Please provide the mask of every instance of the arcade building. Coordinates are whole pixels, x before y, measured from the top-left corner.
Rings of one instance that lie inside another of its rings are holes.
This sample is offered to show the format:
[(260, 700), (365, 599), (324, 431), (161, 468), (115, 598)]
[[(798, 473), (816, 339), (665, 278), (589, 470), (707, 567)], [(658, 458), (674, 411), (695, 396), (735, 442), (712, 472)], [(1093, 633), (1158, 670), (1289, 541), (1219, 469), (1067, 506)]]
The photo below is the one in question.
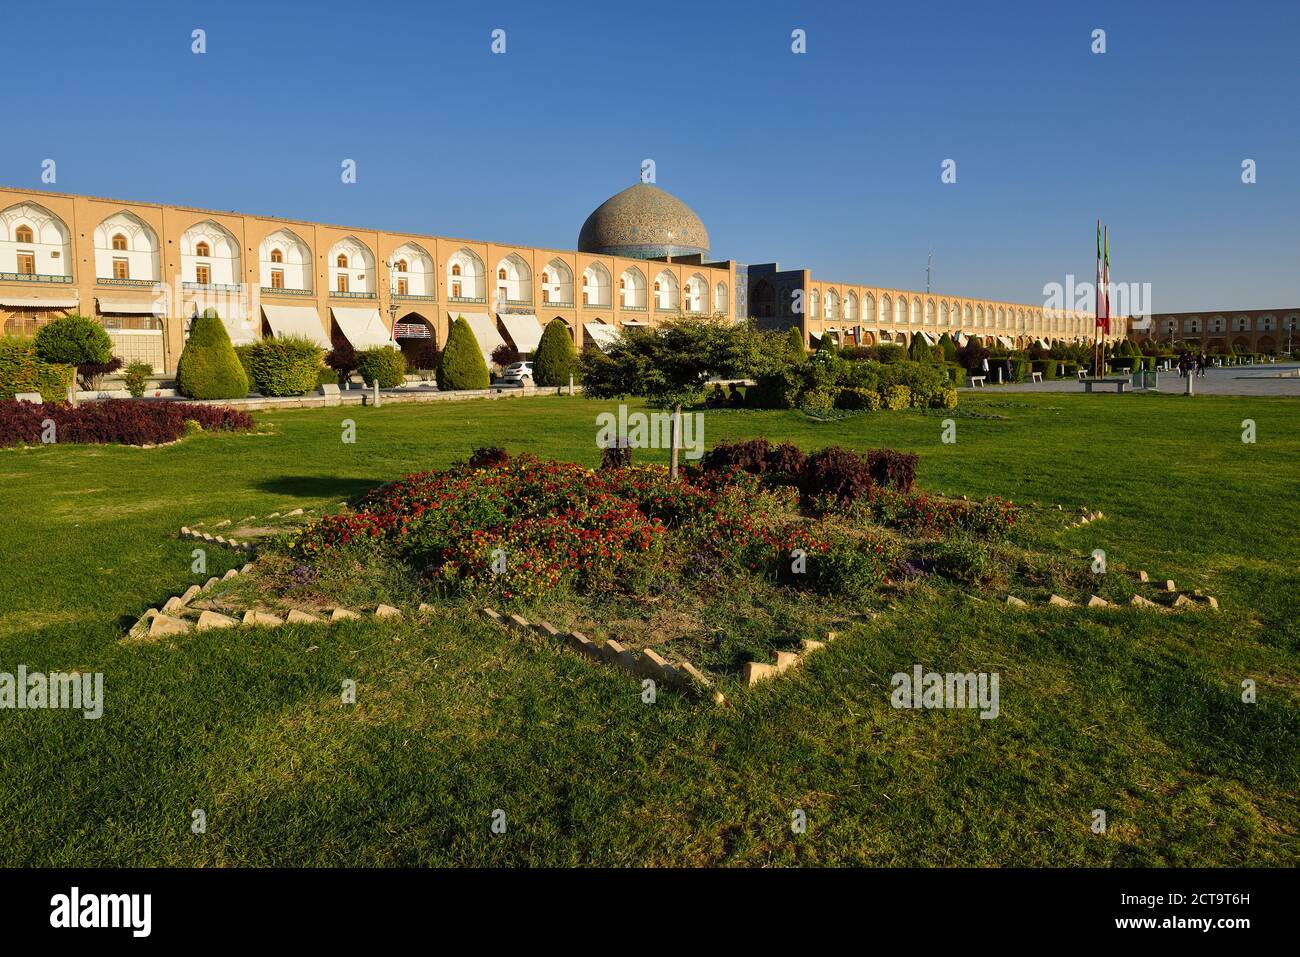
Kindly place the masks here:
[[(704, 224), (688, 206), (654, 184), (638, 183), (605, 200), (583, 223), (575, 250), (560, 250), (58, 193), (0, 188), (0, 327), (5, 335), (32, 335), (45, 321), (73, 312), (99, 319), (124, 362), (147, 361), (161, 374), (174, 372), (192, 317), (215, 307), (237, 345), (267, 335), (302, 335), (326, 349), (341, 338), (360, 348), (394, 343), (404, 349), (445, 342), (451, 321), (464, 316), (486, 355), (504, 342), (527, 354), (535, 349), (543, 326), (557, 318), (565, 323), (578, 347), (607, 344), (620, 328), (653, 326), (679, 315), (721, 314), (735, 321), (751, 318), (765, 328), (799, 327), (810, 347), (828, 334), (841, 344), (908, 343), (917, 335), (933, 342), (946, 331), (1012, 347), (1059, 340), (1091, 340), (1094, 322), (1084, 313), (977, 298), (823, 280), (808, 270), (714, 259)], [(1111, 339), (1124, 336), (1124, 322), (1112, 322)]]

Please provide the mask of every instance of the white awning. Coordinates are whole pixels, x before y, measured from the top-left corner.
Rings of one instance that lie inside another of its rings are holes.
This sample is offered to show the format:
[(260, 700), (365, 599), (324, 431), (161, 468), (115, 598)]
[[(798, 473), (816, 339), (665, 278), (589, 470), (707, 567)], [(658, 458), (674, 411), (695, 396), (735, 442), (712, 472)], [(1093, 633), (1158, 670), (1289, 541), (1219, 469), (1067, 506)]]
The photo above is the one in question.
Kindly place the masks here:
[(929, 333), (920, 329), (919, 334), (927, 344), (932, 346), (937, 344), (937, 339)]
[(155, 301), (123, 300), (108, 299), (101, 297), (97, 299), (100, 313), (160, 316), (164, 315), (165, 311), (161, 303)]
[(388, 329), (383, 323), (378, 308), (330, 306), (331, 312), (342, 333), (355, 350), (362, 350), (376, 347), (393, 346)]
[(490, 361), (492, 353), (500, 346), (505, 344), (504, 338), (500, 335), (492, 318), (486, 313), (473, 313), (466, 312), (451, 314), (451, 319), (454, 323), (455, 318), (463, 318), (470, 327), (486, 360)]
[(602, 351), (608, 351), (611, 346), (618, 341), (619, 331), (613, 327), (599, 322), (589, 322), (584, 324), (585, 331)]
[(0, 306), (34, 308), (73, 308), (78, 306), (79, 298), (59, 298), (37, 299), (2, 296), (0, 300)]
[(638, 320), (621, 320), (621, 324), (626, 327), (638, 328), (639, 327), (643, 328), (649, 325), (647, 322)]
[(540, 341), (543, 330), (535, 314), (499, 314), (499, 318), (504, 326), (517, 351), (524, 353), (531, 353), (535, 351)]
[(323, 329), (316, 307), (303, 306), (284, 306), (262, 304), (262, 310), (274, 335), (279, 337), (298, 336), (306, 338), (325, 350), (330, 350), (333, 346)]
[(1001, 345), (1007, 348), (1013, 348), (1014, 344), (1013, 340), (1005, 336), (998, 336), (997, 339)]

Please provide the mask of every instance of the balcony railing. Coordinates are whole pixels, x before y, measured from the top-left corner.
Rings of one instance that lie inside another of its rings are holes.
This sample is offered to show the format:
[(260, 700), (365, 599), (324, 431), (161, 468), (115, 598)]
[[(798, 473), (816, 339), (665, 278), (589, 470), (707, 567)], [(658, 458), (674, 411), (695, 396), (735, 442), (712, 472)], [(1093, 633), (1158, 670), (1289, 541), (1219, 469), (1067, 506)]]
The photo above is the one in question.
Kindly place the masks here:
[(243, 288), (243, 284), (224, 284), (191, 282), (187, 281), (182, 283), (182, 289), (189, 290), (211, 292), (234, 293), (241, 293)]
[(528, 299), (508, 299), (504, 300), (505, 305), (510, 306), (531, 306), (534, 301), (530, 298)]
[(676, 307), (670, 306), (666, 307), (662, 306), (655, 306), (655, 312), (660, 313), (668, 313), (675, 314), (679, 311)]
[(542, 303), (543, 306), (560, 308), (572, 308), (574, 304), (571, 300), (567, 301), (555, 300), (544, 300)]
[(309, 289), (300, 289), (281, 287), (265, 286), (260, 286), (261, 294), (268, 295), (299, 296), (314, 296), (313, 290)]
[(420, 295), (401, 293), (395, 293), (390, 297), (395, 300), (408, 301), (427, 301), (431, 302), (436, 301), (436, 297), (432, 295)]
[(334, 290), (329, 293), (331, 298), (355, 299), (372, 299), (376, 298), (376, 293), (372, 292), (358, 291), (340, 291)]
[(11, 282), (28, 282), (72, 284), (72, 277), (59, 275), (16, 273), (0, 273), (0, 281)]
[(448, 302), (455, 303), (463, 303), (486, 304), (486, 297), (475, 297), (453, 296), (448, 296)]
[(97, 277), (96, 284), (103, 286), (144, 287), (150, 287), (157, 284), (159, 280), (151, 279), (137, 279), (123, 278)]
[(643, 312), (647, 311), (647, 307), (643, 305), (620, 305), (619, 309), (626, 311), (636, 311)]

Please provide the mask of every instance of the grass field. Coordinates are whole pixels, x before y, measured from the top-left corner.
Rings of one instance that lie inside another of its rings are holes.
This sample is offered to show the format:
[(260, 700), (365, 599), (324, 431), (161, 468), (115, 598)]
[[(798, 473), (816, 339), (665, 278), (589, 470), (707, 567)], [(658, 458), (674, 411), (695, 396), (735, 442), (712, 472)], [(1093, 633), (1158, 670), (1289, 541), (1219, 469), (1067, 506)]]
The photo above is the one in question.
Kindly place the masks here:
[[(1105, 521), (1066, 532), (1043, 532), (1043, 544), (1084, 560), (1091, 551), (1220, 597), (1221, 613), (1009, 611), (993, 603), (914, 601), (846, 635), (798, 672), (743, 694), (724, 710), (668, 693), (646, 706), (634, 681), (549, 643), (525, 641), (472, 620), (437, 619), (432, 625), (346, 622), (327, 633), (307, 627), (192, 634), (173, 647), (118, 643), (139, 612), (238, 561), (216, 549), (207, 573), (194, 576), (179, 525), (337, 502), (409, 471), (446, 464), (485, 444), (595, 465), (595, 414), (611, 404), (560, 398), (261, 413), (266, 435), (199, 435), (165, 448), (71, 447), (0, 452), (0, 669), (103, 671), (107, 710), (98, 722), (64, 711), (0, 711), (0, 865), (449, 865), (453, 864), (1294, 865), (1300, 857), (1300, 535), (1300, 401), (1262, 398), (988, 394), (962, 397), (956, 445), (940, 443), (942, 416), (906, 412), (817, 423), (797, 413), (706, 411), (707, 442), (762, 434), (811, 448), (888, 446), (920, 452), (918, 485), (935, 491), (1104, 510)], [(893, 710), (888, 676), (918, 663), (936, 671), (999, 671), (1002, 716), (983, 722), (972, 712)], [(358, 704), (340, 704), (340, 681), (358, 681)], [(1091, 833), (1092, 809), (1107, 810), (1107, 833)], [(342, 419), (356, 420), (357, 443), (340, 441)], [(1242, 704), (1240, 683), (1257, 682), (1258, 703)], [(192, 810), (206, 811), (207, 833), (191, 833)], [(1242, 419), (1256, 421), (1257, 443), (1242, 443)], [(490, 832), (493, 810), (506, 811), (507, 833)], [(791, 833), (796, 808), (808, 814), (807, 833)]]

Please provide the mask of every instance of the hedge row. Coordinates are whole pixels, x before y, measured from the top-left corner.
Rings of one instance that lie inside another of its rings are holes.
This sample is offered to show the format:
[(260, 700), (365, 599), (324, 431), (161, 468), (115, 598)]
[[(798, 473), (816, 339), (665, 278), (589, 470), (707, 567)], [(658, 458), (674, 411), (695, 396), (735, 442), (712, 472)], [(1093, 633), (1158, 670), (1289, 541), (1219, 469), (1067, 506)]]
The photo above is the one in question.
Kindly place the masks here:
[(172, 402), (144, 402), (120, 399), (86, 403), (76, 407), (65, 404), (40, 405), (15, 401), (0, 401), (0, 447), (23, 444), (40, 445), (48, 432), (48, 421), (53, 423), (53, 438), (58, 443), (128, 444), (132, 445), (157, 444), (174, 441), (193, 429), (187, 422), (193, 422), (204, 431), (247, 431), (254, 427), (253, 419), (248, 413), (227, 408)]
[(909, 493), (914, 485), (918, 455), (889, 449), (873, 449), (861, 454), (833, 446), (809, 455), (790, 443), (774, 446), (764, 437), (746, 441), (718, 443), (702, 457), (699, 468), (704, 472), (741, 470), (762, 476), (770, 483), (795, 486), (809, 498), (829, 493), (844, 501), (850, 501), (874, 486)]
[(67, 392), (75, 374), (75, 368), (70, 365), (46, 363), (37, 356), (34, 342), (31, 338), (13, 337), (2, 337), (0, 341), (0, 399), (12, 399), (16, 394), (38, 392), (46, 402), (64, 401), (67, 397)]

